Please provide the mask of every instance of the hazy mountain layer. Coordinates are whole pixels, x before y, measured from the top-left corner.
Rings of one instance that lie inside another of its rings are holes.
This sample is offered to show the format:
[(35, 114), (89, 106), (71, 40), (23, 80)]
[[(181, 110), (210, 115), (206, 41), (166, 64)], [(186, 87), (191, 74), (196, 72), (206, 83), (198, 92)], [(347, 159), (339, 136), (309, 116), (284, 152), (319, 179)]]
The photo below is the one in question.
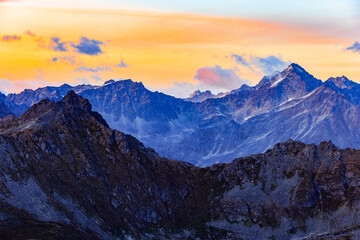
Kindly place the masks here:
[(23, 115), (16, 119), (9, 117), (0, 119), (0, 238), (8, 239), (199, 239), (358, 239), (360, 235), (358, 217), (359, 213), (360, 151), (351, 149), (340, 150), (328, 141), (317, 146), (291, 141), (279, 144), (265, 153), (237, 159), (227, 164), (218, 164), (205, 168), (200, 168), (187, 163), (161, 158), (151, 149), (145, 148), (142, 143), (130, 136), (111, 129), (99, 114), (92, 111), (89, 102), (70, 91), (60, 102), (44, 100), (33, 106)]
[(257, 153), (261, 153), (272, 147), (278, 142), (285, 141), (290, 138), (308, 143), (317, 143), (330, 140), (340, 147), (352, 147), (359, 148), (360, 139), (359, 123), (360, 85), (343, 77), (330, 79), (324, 83), (312, 76), (297, 64), (291, 64), (285, 70), (270, 77), (264, 77), (256, 87), (250, 87), (245, 85), (221, 98), (213, 98), (197, 103), (176, 98), (157, 92), (148, 91), (141, 83), (135, 83), (130, 80), (120, 81), (109, 81), (103, 86), (93, 86), (85, 85), (73, 87), (66, 85), (57, 88), (49, 87), (36, 90), (27, 90), (19, 94), (12, 94), (7, 97), (7, 101), (18, 106), (25, 106), (29, 107), (40, 99), (47, 98), (58, 101), (67, 91), (71, 89), (89, 100), (95, 110), (101, 114), (111, 127), (132, 135), (140, 140), (148, 147), (152, 147), (161, 155), (179, 160), (185, 160), (195, 164), (203, 166), (218, 162), (228, 162), (237, 157)]

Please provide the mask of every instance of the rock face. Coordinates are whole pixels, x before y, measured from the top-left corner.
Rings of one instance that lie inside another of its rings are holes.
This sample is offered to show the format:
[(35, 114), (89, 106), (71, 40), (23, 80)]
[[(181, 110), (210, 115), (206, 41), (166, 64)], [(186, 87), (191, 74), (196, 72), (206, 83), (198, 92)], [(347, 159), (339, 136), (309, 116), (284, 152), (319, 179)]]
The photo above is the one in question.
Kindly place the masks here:
[(0, 118), (4, 117), (8, 115), (13, 114), (13, 112), (6, 103), (7, 102), (6, 100), (6, 96), (0, 92)]
[(217, 162), (228, 162), (237, 157), (263, 152), (267, 149), (272, 148), (276, 143), (292, 139), (308, 143), (318, 143), (331, 140), (335, 144), (342, 148), (351, 147), (360, 149), (360, 85), (349, 80), (345, 77), (331, 78), (325, 82), (321, 82), (296, 64), (291, 64), (284, 71), (276, 73), (272, 76), (264, 77), (257, 86), (251, 87), (244, 85), (240, 88), (232, 91), (222, 98), (210, 98), (200, 102), (187, 101), (156, 92), (149, 91), (141, 83), (137, 83), (130, 80), (118, 81), (111, 80), (102, 86), (82, 86), (72, 87), (65, 85), (57, 88), (49, 87), (36, 90), (28, 90), (18, 94), (11, 94), (7, 96), (7, 101), (18, 106), (30, 106), (43, 98), (58, 101), (71, 89), (89, 100), (95, 110), (103, 116), (111, 128), (120, 130), (125, 133), (133, 135), (147, 146), (153, 148), (162, 156), (179, 160), (184, 160), (200, 166), (208, 166)]
[(92, 111), (89, 101), (71, 91), (59, 102), (43, 100), (33, 106), (24, 114), (18, 118), (9, 117), (0, 119), (0, 238), (21, 239), (27, 238), (50, 239), (205, 239), (358, 239), (360, 223), (357, 217), (360, 212), (359, 192), (360, 174), (360, 151), (351, 149), (340, 150), (330, 142), (309, 145), (290, 140), (279, 144), (262, 154), (239, 158), (228, 164), (218, 164), (205, 168), (200, 168), (187, 163), (163, 158), (131, 136), (111, 129), (99, 114)]

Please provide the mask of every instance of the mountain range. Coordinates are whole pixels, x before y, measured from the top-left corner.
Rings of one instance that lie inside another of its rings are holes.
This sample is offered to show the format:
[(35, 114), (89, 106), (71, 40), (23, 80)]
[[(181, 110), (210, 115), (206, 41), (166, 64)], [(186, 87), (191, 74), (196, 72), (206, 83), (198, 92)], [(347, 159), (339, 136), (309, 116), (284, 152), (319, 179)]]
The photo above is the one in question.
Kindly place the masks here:
[(185, 99), (186, 101), (197, 102), (201, 102), (211, 98), (220, 98), (225, 96), (230, 93), (226, 92), (226, 93), (213, 94), (211, 91), (207, 90), (203, 92), (202, 92), (199, 90), (195, 90), (190, 96), (190, 97)]
[(306, 143), (318, 143), (331, 140), (334, 144), (342, 148), (351, 147), (360, 149), (360, 85), (344, 77), (331, 78), (324, 82), (315, 78), (299, 65), (293, 63), (281, 72), (265, 77), (255, 86), (244, 85), (226, 94), (222, 97), (215, 97), (209, 92), (195, 94), (192, 99), (180, 99), (158, 92), (153, 92), (146, 89), (143, 84), (127, 80), (118, 81), (110, 80), (102, 86), (81, 85), (73, 87), (69, 85), (63, 85), (59, 87), (47, 87), (34, 90), (26, 90), (18, 94), (12, 94), (0, 97), (0, 114), (5, 117), (11, 110), (17, 117), (40, 100), (45, 99), (60, 101), (70, 89), (89, 100), (95, 111), (99, 112), (108, 123), (110, 127), (132, 135), (141, 141), (148, 147), (154, 148), (159, 154), (168, 158), (187, 161), (200, 166), (207, 166), (217, 162), (228, 162), (237, 157), (244, 156), (251, 154), (262, 153), (276, 144), (291, 138)]
[[(205, 168), (201, 168), (185, 162), (167, 159), (159, 156), (153, 149), (147, 148), (135, 138), (116, 130), (112, 130), (99, 113), (93, 111), (90, 102), (70, 90), (64, 98), (56, 102), (45, 99), (33, 105), (23, 114), (15, 119), (12, 114), (0, 119), (0, 239), (7, 239), (358, 239), (360, 235), (360, 225), (358, 217), (360, 213), (359, 191), (360, 177), (359, 165), (360, 151), (352, 149), (340, 149), (330, 142), (322, 142), (318, 145), (289, 140), (278, 144), (264, 153), (236, 159), (228, 164), (220, 163)], [(160, 98), (150, 100), (157, 101), (165, 95), (157, 93)], [(181, 100), (171, 98), (175, 104)], [(122, 95), (124, 100), (130, 96)], [(327, 88), (332, 89), (336, 83)], [(141, 95), (136, 99), (143, 100)], [(138, 93), (132, 92), (132, 97)]]

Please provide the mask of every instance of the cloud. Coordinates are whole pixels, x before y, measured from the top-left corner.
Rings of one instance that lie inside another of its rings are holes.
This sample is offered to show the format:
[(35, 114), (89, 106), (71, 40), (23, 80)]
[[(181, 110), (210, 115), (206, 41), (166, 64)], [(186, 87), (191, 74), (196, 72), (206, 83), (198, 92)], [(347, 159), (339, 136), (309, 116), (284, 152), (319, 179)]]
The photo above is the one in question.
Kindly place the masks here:
[(204, 84), (208, 86), (217, 87), (227, 89), (229, 90), (241, 87), (241, 85), (246, 84), (251, 84), (248, 80), (240, 78), (232, 69), (223, 69), (221, 66), (217, 65), (213, 67), (205, 67), (198, 69), (196, 74), (194, 78), (198, 80), (199, 82)]
[(90, 79), (83, 77), (81, 78), (77, 77), (74, 82), (73, 84), (76, 85), (82, 85), (84, 84), (89, 85), (87, 84), (96, 85), (102, 85), (104, 82), (102, 78), (96, 75), (92, 75), (90, 78)]
[(21, 36), (15, 35), (6, 35), (2, 36), (1, 40), (6, 42), (17, 41), (21, 40)]
[(122, 59), (120, 64), (118, 64), (110, 66), (99, 66), (95, 68), (82, 66), (74, 70), (74, 72), (98, 72), (109, 71), (113, 71), (113, 68), (119, 67), (120, 68), (127, 68), (128, 66)]
[(108, 67), (98, 67), (94, 68), (82, 66), (81, 67), (74, 70), (76, 72), (97, 72), (108, 71), (112, 69)]
[(360, 52), (360, 44), (357, 40), (353, 45), (348, 47), (347, 49), (346, 47), (346, 50), (354, 52)]
[(282, 70), (292, 62), (286, 61), (284, 61), (281, 56), (277, 56), (271, 55), (264, 57), (254, 56), (250, 56), (248, 60), (245, 59), (244, 55), (242, 55), (232, 54), (231, 57), (234, 58), (237, 63), (242, 65), (250, 69), (251, 71), (256, 72), (267, 75), (271, 75), (272, 74), (276, 71), (278, 71)]
[(26, 29), (25, 34), (29, 36), (34, 37), (37, 35), (29, 30), (27, 30)]
[(200, 82), (196, 83), (182, 82), (175, 82), (172, 86), (165, 88), (160, 89), (156, 88), (152, 88), (148, 86), (145, 86), (149, 89), (153, 91), (160, 91), (166, 94), (181, 98), (188, 98), (194, 91), (199, 90), (202, 92), (209, 90), (215, 95), (221, 93), (227, 92), (230, 90), (225, 88), (214, 86), (210, 86)]
[(114, 65), (114, 67), (126, 68), (129, 66), (122, 60), (124, 59), (122, 59), (120, 64)]
[(71, 56), (56, 56), (52, 58), (51, 61), (54, 62), (59, 62), (60, 60), (63, 61), (67, 61), (73, 63), (71, 64), (75, 64), (75, 57)]
[(85, 85), (92, 84), (87, 78), (83, 77), (81, 78), (77, 77), (74, 82), (73, 84), (76, 85), (80, 85), (87, 84)]
[(100, 76), (96, 75), (92, 75), (91, 78), (92, 79), (93, 79), (92, 83), (96, 85), (103, 84), (104, 82), (104, 81)]
[(51, 39), (50, 48), (55, 51), (67, 52), (68, 50), (66, 46), (67, 44), (67, 42), (61, 42), (61, 38), (59, 37), (51, 37)]
[(60, 59), (62, 60), (72, 62), (70, 63), (75, 64), (75, 57), (71, 56), (61, 56)]
[(156, 88), (152, 88), (148, 86), (145, 86), (149, 89), (153, 91), (160, 91), (166, 94), (181, 98), (186, 98), (190, 96), (194, 91), (199, 90), (203, 92), (203, 91), (210, 90), (212, 93), (217, 94), (221, 92), (226, 92), (227, 90), (223, 88), (209, 86), (202, 83), (198, 83), (180, 82), (175, 82), (172, 86), (165, 88), (160, 89)]
[(92, 39), (89, 39), (85, 37), (81, 37), (80, 40), (79, 44), (70, 43), (72, 44), (70, 45), (76, 49), (78, 53), (84, 54), (92, 56), (96, 56), (103, 53), (103, 52), (100, 46), (105, 44), (101, 41), (96, 40)]
[[(181, 98), (187, 98), (193, 92), (198, 89), (200, 89), (204, 90), (204, 84), (198, 83), (199, 84), (194, 84), (186, 82), (174, 82), (173, 86), (167, 88), (161, 89), (160, 90), (162, 92), (166, 94)], [(153, 89), (150, 87), (146, 87), (149, 89), (153, 91), (159, 90), (160, 89)], [(208, 90), (207, 86), (206, 88), (205, 86), (205, 90)]]
[(243, 55), (232, 54), (231, 57), (234, 58), (237, 63), (243, 65), (247, 67), (251, 70), (254, 71), (253, 67), (252, 69), (251, 63), (248, 62)]
[(271, 75), (272, 74), (276, 71), (278, 71), (282, 70), (287, 67), (290, 63), (291, 62), (285, 61), (280, 57), (277, 57), (273, 55), (269, 55), (271, 56), (263, 57), (252, 57), (251, 61), (253, 65), (257, 68), (261, 70), (261, 72), (267, 75)]

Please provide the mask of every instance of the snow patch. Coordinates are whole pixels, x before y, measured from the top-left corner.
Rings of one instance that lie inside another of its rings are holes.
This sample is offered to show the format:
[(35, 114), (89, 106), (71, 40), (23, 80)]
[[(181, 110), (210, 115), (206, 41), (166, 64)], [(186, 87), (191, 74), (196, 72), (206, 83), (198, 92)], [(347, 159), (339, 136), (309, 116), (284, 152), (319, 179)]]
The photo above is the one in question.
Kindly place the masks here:
[(274, 82), (270, 87), (271, 88), (275, 87), (286, 78), (284, 77), (282, 78), (281, 78)]

